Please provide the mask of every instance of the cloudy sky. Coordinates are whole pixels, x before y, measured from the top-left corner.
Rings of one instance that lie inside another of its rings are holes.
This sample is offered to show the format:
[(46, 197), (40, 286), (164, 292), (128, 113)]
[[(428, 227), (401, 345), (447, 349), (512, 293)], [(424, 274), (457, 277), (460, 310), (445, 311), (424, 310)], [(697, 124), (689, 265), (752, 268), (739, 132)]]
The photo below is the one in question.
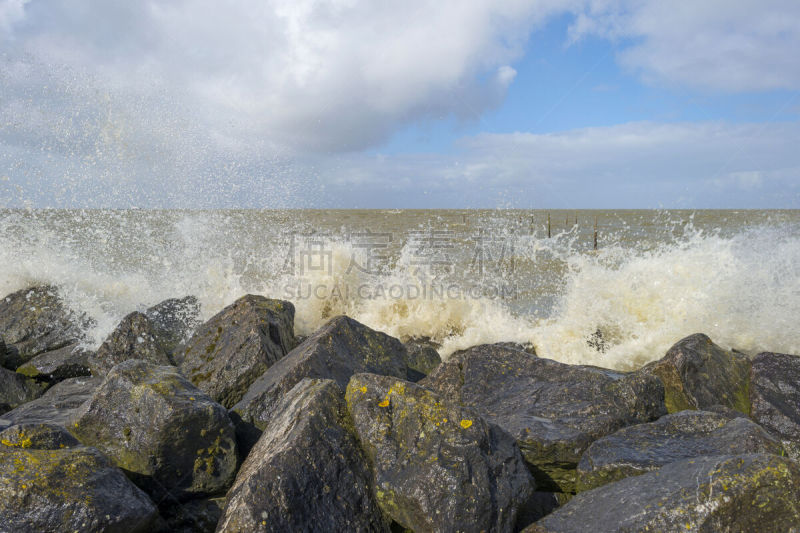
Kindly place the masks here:
[(795, 0), (397, 0), (0, 0), (0, 206), (171, 207), (414, 207), (633, 208), (800, 207), (800, 3)]

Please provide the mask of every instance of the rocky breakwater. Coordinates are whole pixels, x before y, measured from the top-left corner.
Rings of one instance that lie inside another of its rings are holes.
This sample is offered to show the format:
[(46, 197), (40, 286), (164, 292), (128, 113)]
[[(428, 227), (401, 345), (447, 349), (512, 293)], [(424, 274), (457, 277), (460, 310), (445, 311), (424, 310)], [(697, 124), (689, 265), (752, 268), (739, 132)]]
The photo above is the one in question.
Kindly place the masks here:
[(679, 341), (662, 358), (632, 373), (561, 363), (536, 356), (534, 347), (503, 343), (471, 347), (441, 362), (435, 345), (423, 339), (396, 339), (347, 317), (335, 317), (299, 343), (293, 331), (294, 309), (290, 303), (251, 295), (237, 300), (202, 325), (196, 299), (183, 297), (131, 312), (95, 352), (81, 343), (88, 319), (69, 310), (52, 287), (36, 287), (7, 296), (0, 306), (0, 531), (151, 531), (160, 532), (329, 531), (508, 532), (521, 531), (800, 531), (800, 465), (800, 359), (793, 355), (765, 353), (750, 358), (716, 345), (701, 333)]

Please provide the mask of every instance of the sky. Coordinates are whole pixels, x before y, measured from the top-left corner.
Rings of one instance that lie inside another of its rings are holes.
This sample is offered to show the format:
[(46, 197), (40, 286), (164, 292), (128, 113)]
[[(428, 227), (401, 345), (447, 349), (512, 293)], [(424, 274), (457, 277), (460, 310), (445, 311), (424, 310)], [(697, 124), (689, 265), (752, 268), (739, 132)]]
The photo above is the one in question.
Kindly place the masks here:
[(321, 208), (800, 208), (800, 3), (795, 0), (435, 0), (68, 0), (0, 0), (0, 207)]

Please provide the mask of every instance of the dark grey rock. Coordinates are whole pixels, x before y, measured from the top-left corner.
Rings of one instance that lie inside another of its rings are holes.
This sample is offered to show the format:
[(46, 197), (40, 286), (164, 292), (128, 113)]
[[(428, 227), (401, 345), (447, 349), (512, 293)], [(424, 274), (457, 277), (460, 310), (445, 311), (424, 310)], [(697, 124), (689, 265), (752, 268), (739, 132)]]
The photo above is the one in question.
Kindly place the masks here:
[(93, 376), (102, 376), (107, 374), (110, 369), (121, 362), (134, 359), (141, 360), (157, 365), (173, 365), (166, 351), (157, 336), (155, 327), (150, 319), (142, 313), (134, 312), (126, 316), (98, 349), (96, 353), (89, 358), (89, 362)]
[(346, 391), (346, 400), (360, 441), (373, 468), (377, 501), (384, 513), (401, 526), (417, 531), (516, 531), (521, 512), (531, 501), (535, 484), (512, 437), (496, 425), (486, 421), (473, 409), (462, 407), (421, 386), (391, 377), (372, 374), (356, 374), (351, 379)]
[(56, 289), (50, 286), (41, 286), (21, 290), (7, 296), (0, 301), (0, 329), (3, 333), (5, 342), (11, 349), (6, 355), (5, 366), (14, 369), (40, 353), (56, 350), (82, 340), (84, 329), (91, 323), (85, 316), (76, 315), (65, 306)]
[(521, 350), (501, 345), (483, 345), (454, 353), (420, 384), (438, 392), (452, 401), (476, 408), (489, 420), (497, 424), (513, 436), (531, 467), (540, 490), (574, 493), (576, 480), (575, 470), (583, 452), (595, 440), (628, 425), (651, 421), (666, 413), (663, 401), (664, 389), (659, 380), (651, 376), (623, 373), (595, 367), (569, 365), (534, 356)]
[(188, 296), (179, 299), (175, 298), (163, 301), (158, 304), (147, 309), (144, 313), (151, 322), (156, 336), (167, 354), (172, 355), (183, 342), (184, 344), (201, 324), (200, 313), (200, 304), (195, 296)]
[(193, 385), (173, 367), (153, 365), (140, 360), (128, 360), (114, 367), (89, 399), (76, 410), (67, 429), (83, 443), (97, 447), (160, 505), (203, 495), (210, 495), (226, 489), (234, 478), (237, 462), (235, 431), (225, 409)]
[(800, 356), (765, 352), (757, 355), (752, 363), (750, 398), (752, 406), (751, 417), (757, 422), (781, 438), (787, 451), (794, 458), (800, 460)]
[(17, 368), (17, 372), (32, 378), (49, 382), (58, 382), (68, 378), (88, 376), (91, 374), (89, 366), (89, 358), (92, 353), (84, 349), (80, 345), (74, 344), (53, 351), (45, 352), (36, 356), (24, 364)]
[(197, 386), (226, 407), (230, 407), (240, 400), (252, 383), (269, 368), (296, 346), (293, 330), (294, 306), (286, 301), (268, 299), (261, 296), (247, 295), (234, 302), (201, 326), (188, 342), (176, 355), (181, 371)]
[(4, 445), (24, 449), (56, 449), (67, 448), (80, 445), (79, 441), (76, 439), (61, 426), (46, 424), (27, 423), (12, 426), (4, 430), (0, 431), (0, 443)]
[(305, 380), (296, 385), (283, 399), (268, 427), (248, 456), (227, 496), (227, 503), (218, 527), (219, 532), (255, 531), (266, 528), (272, 531), (388, 531), (388, 524), (382, 516), (371, 492), (371, 473), (354, 434), (341, 389), (331, 380)]
[(430, 342), (415, 340), (411, 340), (404, 344), (407, 351), (407, 357), (406, 362), (408, 367), (407, 378), (409, 381), (416, 382), (423, 378), (436, 368), (442, 362), (439, 353)]
[(567, 504), (525, 530), (529, 533), (559, 533), (656, 531), (673, 532), (681, 531), (738, 532), (797, 531), (800, 523), (800, 464), (788, 458), (767, 454), (748, 454), (744, 455), (702, 457), (675, 462), (643, 475), (631, 477), (577, 495)]
[(664, 357), (643, 367), (640, 372), (655, 375), (661, 379), (665, 388), (665, 401), (668, 411), (672, 413), (688, 409), (702, 409), (719, 404), (739, 411), (745, 414), (750, 414), (750, 404), (748, 395), (750, 363), (744, 356), (723, 349), (715, 344), (705, 334), (695, 334), (685, 338), (673, 345)]
[[(98, 378), (70, 378), (54, 385), (40, 397), (30, 402), (24, 404), (9, 412), (2, 415), (7, 425), (27, 423), (52, 424), (66, 427), (69, 419), (77, 408), (91, 397), (94, 390), (102, 380)], [(0, 427), (4, 424), (0, 423)]]
[(0, 335), (0, 367), (4, 367), (5, 365), (6, 355), (8, 351), (8, 349), (6, 345), (2, 335)]
[(578, 466), (578, 490), (588, 490), (611, 482), (657, 469), (667, 464), (689, 458), (704, 456), (755, 453), (771, 453), (780, 455), (784, 452), (779, 441), (770, 435), (760, 426), (745, 418), (731, 418), (706, 411), (682, 411), (659, 419), (655, 422), (627, 427), (596, 441), (586, 450)]
[(46, 384), (41, 384), (23, 375), (4, 368), (0, 368), (0, 414), (5, 413), (20, 405), (34, 400), (42, 395), (46, 388)]
[(43, 531), (99, 531), (119, 533), (148, 533), (158, 517), (156, 508), (143, 492), (134, 485), (96, 449), (83, 446), (75, 446), (56, 449), (37, 449), (32, 447), (0, 445), (0, 530), (12, 532)]
[(332, 379), (343, 389), (354, 373), (370, 372), (403, 378), (407, 376), (406, 349), (398, 339), (374, 330), (346, 316), (341, 316), (332, 319), (284, 358), (280, 360), (252, 384), (240, 402), (233, 406), (231, 413), (237, 417), (237, 431), (244, 449), (249, 449), (258, 437), (282, 397), (304, 378)]

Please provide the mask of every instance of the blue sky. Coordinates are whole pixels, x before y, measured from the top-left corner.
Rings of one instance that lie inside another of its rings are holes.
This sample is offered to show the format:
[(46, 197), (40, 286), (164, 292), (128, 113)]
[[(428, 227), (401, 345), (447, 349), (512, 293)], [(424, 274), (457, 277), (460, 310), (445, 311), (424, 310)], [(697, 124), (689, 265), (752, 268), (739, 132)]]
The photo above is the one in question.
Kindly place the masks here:
[(0, 164), (1, 206), (98, 207), (264, 207), (783, 208), (800, 208), (800, 64), (800, 3), (782, 0), (761, 1), (519, 0), (488, 1), (244, 0), (225, 4), (208, 0), (113, 2), (105, 0), (0, 0)]

